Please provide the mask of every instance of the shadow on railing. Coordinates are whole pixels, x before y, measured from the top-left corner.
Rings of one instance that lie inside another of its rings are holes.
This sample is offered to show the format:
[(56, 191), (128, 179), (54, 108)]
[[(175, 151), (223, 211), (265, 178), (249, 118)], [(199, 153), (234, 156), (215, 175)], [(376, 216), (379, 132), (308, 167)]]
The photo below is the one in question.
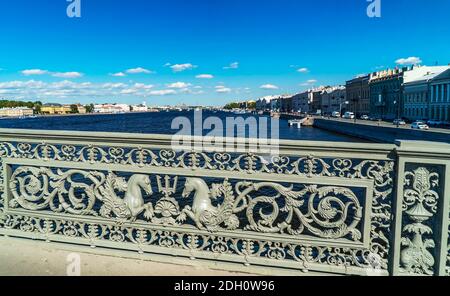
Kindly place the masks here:
[[(279, 142), (279, 155), (271, 156), (254, 153), (201, 150), (173, 151), (170, 136), (73, 132), (51, 132), (12, 130), (0, 130), (0, 201), (1, 205), (0, 234), (47, 241), (134, 251), (144, 254), (155, 254), (227, 262), (257, 267), (272, 267), (291, 271), (370, 275), (449, 275), (448, 248), (450, 188), (450, 145), (424, 142), (400, 142), (395, 145), (285, 141)], [(205, 138), (191, 138), (193, 146), (207, 142)]]

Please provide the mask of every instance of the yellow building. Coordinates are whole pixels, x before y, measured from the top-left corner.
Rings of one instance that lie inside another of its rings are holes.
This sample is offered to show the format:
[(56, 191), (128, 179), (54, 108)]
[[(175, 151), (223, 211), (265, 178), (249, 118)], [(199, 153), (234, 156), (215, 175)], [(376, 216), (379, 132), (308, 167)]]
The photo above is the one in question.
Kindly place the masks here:
[(86, 106), (81, 105), (77, 105), (79, 115), (80, 114), (86, 114), (87, 112), (86, 108), (84, 107)]
[(45, 114), (51, 114), (49, 115), (60, 114), (66, 114), (71, 112), (71, 110), (70, 106), (64, 105), (66, 106), (47, 105), (49, 106), (42, 106), (41, 108), (41, 112)]
[[(56, 115), (72, 114), (72, 105), (46, 105), (41, 107), (41, 112), (45, 114)], [(86, 112), (86, 108), (84, 106), (80, 105), (76, 105), (78, 110), (78, 113), (83, 114), (87, 113)]]
[(15, 108), (4, 108), (0, 109), (0, 117), (14, 117), (31, 116), (34, 114), (33, 110), (29, 108), (23, 107), (19, 107)]

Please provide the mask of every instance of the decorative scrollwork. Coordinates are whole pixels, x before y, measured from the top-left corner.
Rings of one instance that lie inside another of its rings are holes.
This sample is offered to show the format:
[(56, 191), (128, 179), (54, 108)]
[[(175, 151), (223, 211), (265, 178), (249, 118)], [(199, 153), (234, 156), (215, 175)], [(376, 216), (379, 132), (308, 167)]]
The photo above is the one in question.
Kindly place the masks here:
[[(145, 216), (150, 216), (153, 211), (151, 204), (144, 205), (141, 188), (148, 194), (152, 194), (150, 180), (147, 175), (133, 175), (128, 182), (112, 173), (106, 175), (100, 172), (93, 171), (73, 170), (64, 171), (59, 169), (55, 172), (48, 168), (28, 167), (24, 166), (17, 169), (12, 175), (9, 185), (13, 198), (8, 205), (13, 208), (21, 207), (28, 210), (36, 211), (49, 209), (54, 212), (81, 215), (99, 215), (106, 218), (114, 217), (118, 219), (129, 220), (135, 220), (138, 215), (145, 210)], [(98, 212), (93, 209), (98, 199), (103, 203)], [(117, 195), (116, 191), (126, 192), (124, 200)], [(85, 181), (75, 181), (81, 178)]]
[(312, 155), (301, 158), (291, 164), (292, 168), (290, 172), (292, 174), (294, 173), (299, 175), (303, 175), (308, 177), (319, 176), (332, 176), (329, 170), (332, 167), (322, 159), (316, 158)]
[[(236, 207), (235, 211), (238, 212), (246, 208), (246, 212), (249, 223), (246, 229), (267, 233), (281, 233), (286, 232), (292, 235), (302, 234), (305, 230), (321, 238), (334, 239), (345, 237), (349, 234), (353, 240), (357, 241), (361, 239), (361, 234), (357, 227), (363, 218), (362, 215), (363, 208), (354, 193), (349, 188), (335, 187), (323, 187), (319, 188), (315, 185), (307, 186), (302, 191), (294, 191), (293, 187), (287, 188), (279, 184), (270, 182), (258, 183), (241, 182), (236, 185), (239, 195), (235, 203)], [(250, 193), (258, 191), (266, 187), (274, 189), (277, 193), (275, 196), (259, 196), (255, 198), (250, 198)], [(258, 204), (267, 204), (271, 206), (272, 210), (270, 214), (264, 214)], [(292, 225), (294, 218), (298, 219), (299, 225), (295, 230)], [(262, 218), (256, 222), (255, 208), (259, 208), (259, 216)], [(286, 213), (284, 221), (280, 221), (280, 212)], [(280, 208), (277, 200), (283, 199), (284, 207)], [(306, 213), (302, 212), (301, 207), (306, 204), (307, 208)], [(276, 225), (273, 224), (278, 221)]]
[(433, 234), (432, 228), (425, 223), (436, 214), (439, 195), (435, 189), (439, 184), (439, 174), (429, 172), (425, 167), (419, 167), (413, 172), (407, 172), (405, 175), (405, 185), (403, 205), (403, 209), (411, 223), (405, 225), (403, 229), (402, 244), (403, 248), (401, 252), (401, 264), (403, 272), (418, 274), (433, 275), (435, 261), (434, 256), (428, 249), (435, 249), (435, 243), (433, 239), (425, 237)]
[[(389, 248), (389, 234), (392, 218), (391, 208), (394, 168), (394, 161), (380, 160), (317, 157), (311, 154), (280, 156), (270, 158), (252, 153), (245, 154), (205, 152), (179, 152), (164, 148), (114, 146), (68, 142), (64, 144), (31, 143), (25, 142), (0, 142), (0, 165), (3, 158), (38, 160), (50, 164), (46, 168), (20, 166), (12, 170), (11, 176), (4, 177), (0, 169), (0, 207), (6, 185), (10, 191), (9, 206), (13, 209), (21, 208), (30, 211), (30, 217), (10, 215), (2, 212), (0, 221), (1, 227), (25, 231), (79, 237), (89, 240), (92, 245), (101, 240), (138, 244), (141, 248), (150, 245), (226, 254), (236, 254), (246, 257), (264, 257), (274, 261), (292, 260), (301, 263), (302, 269), (308, 269), (309, 264), (365, 267), (369, 265), (369, 253), (375, 253), (382, 258), (382, 268), (386, 271)], [(123, 174), (116, 172), (84, 170), (55, 169), (49, 168), (61, 161), (79, 163), (76, 167), (101, 167), (106, 164), (144, 168), (175, 169), (179, 172), (201, 170), (204, 177), (207, 170), (239, 173), (240, 178), (209, 182), (206, 177), (188, 178), (183, 182), (183, 175)], [(311, 178), (315, 177), (368, 180), (373, 181), (372, 212), (370, 217), (364, 217), (363, 210), (366, 206), (361, 192), (350, 186), (335, 186), (251, 181), (251, 177), (254, 173), (277, 176), (290, 175)], [(306, 245), (244, 239), (215, 235), (235, 230), (257, 234), (271, 233), (298, 239), (304, 236), (318, 237), (322, 241), (340, 240), (360, 243), (364, 239), (370, 240), (370, 248), (332, 248), (318, 244)], [(65, 214), (65, 220), (32, 218), (32, 214), (43, 211)], [(114, 223), (115, 228), (106, 223), (78, 223), (70, 216), (89, 216)], [(362, 222), (371, 219), (370, 237), (362, 238)], [(155, 230), (155, 225), (162, 227), (182, 227), (187, 233)], [(188, 233), (194, 228), (198, 231), (207, 231), (208, 235)], [(182, 189), (186, 198), (180, 199)]]
[[(234, 190), (229, 180), (225, 179), (223, 183), (214, 183), (210, 187), (204, 179), (190, 177), (186, 179), (181, 197), (188, 198), (193, 193), (193, 203), (180, 208), (180, 201), (173, 197), (177, 192), (178, 177), (162, 176), (156, 175), (158, 190), (163, 196), (154, 203), (144, 201), (153, 195), (151, 176), (140, 174), (135, 174), (126, 179), (112, 172), (106, 173), (97, 171), (69, 170), (22, 166), (16, 169), (11, 176), (9, 187), (13, 197), (8, 204), (13, 208), (21, 208), (32, 211), (49, 210), (54, 212), (78, 215), (90, 215), (116, 220), (120, 222), (146, 221), (162, 225), (183, 225), (189, 219), (199, 228), (214, 232), (225, 229), (230, 230), (241, 228), (248, 231), (267, 233), (277, 233), (295, 235), (307, 234), (326, 239), (349, 238), (354, 241), (359, 241), (362, 236), (359, 229), (363, 216), (363, 207), (353, 191), (345, 187), (309, 185), (298, 191), (294, 190), (294, 185), (287, 187), (275, 182), (237, 182)], [(275, 193), (271, 196), (260, 193), (271, 189)], [(245, 212), (245, 222), (241, 222), (237, 216)], [(224, 200), (215, 207), (213, 202), (219, 199)]]
[[(65, 172), (58, 170), (55, 174), (51, 169), (47, 168), (27, 167), (23, 166), (18, 168), (13, 174), (9, 184), (9, 188), (14, 198), (9, 202), (9, 206), (13, 208), (21, 207), (25, 209), (34, 211), (43, 210), (49, 207), (52, 211), (60, 213), (65, 212), (73, 214), (82, 215), (94, 214), (93, 207), (95, 203), (95, 196), (101, 181), (102, 176), (93, 172), (88, 172), (80, 170), (72, 170)], [(91, 181), (93, 185), (87, 185), (86, 183), (74, 181), (73, 175), (79, 175)], [(85, 193), (79, 194), (75, 194), (75, 190), (81, 190)]]

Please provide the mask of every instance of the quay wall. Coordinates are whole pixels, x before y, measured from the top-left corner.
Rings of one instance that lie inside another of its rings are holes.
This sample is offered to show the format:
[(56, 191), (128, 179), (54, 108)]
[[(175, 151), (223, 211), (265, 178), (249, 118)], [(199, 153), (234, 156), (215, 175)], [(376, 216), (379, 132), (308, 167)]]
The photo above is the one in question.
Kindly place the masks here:
[(348, 122), (344, 122), (319, 118), (314, 118), (314, 127), (326, 130), (367, 140), (382, 143), (393, 143), (397, 140), (415, 140), (422, 141), (443, 142), (450, 143), (450, 133), (443, 133), (439, 132), (415, 130), (411, 129), (381, 126), (362, 124), (356, 124)]

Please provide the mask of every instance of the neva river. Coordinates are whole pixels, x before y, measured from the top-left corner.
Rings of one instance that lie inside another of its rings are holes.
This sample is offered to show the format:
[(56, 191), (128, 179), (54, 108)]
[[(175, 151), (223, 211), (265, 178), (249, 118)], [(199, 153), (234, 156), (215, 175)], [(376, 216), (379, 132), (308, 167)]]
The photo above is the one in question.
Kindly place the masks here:
[[(194, 111), (191, 112), (173, 112), (116, 114), (98, 115), (62, 116), (50, 116), (34, 118), (20, 119), (0, 119), (0, 128), (34, 129), (47, 130), (85, 131), (106, 132), (140, 133), (149, 134), (176, 134), (179, 130), (171, 130), (172, 120), (180, 116), (188, 117), (194, 125)], [(297, 140), (332, 141), (337, 142), (341, 141), (352, 142), (366, 142), (363, 140), (330, 132), (316, 128), (306, 127), (299, 129), (295, 127), (288, 127), (288, 120), (280, 120), (280, 128), (279, 133), (280, 139)], [(209, 116), (215, 116), (221, 118), (225, 127), (225, 121), (227, 117), (242, 117), (242, 115), (235, 115), (231, 113), (203, 111), (203, 119)], [(254, 116), (252, 115), (243, 115), (243, 117)], [(207, 134), (209, 131), (205, 129), (204, 133)]]

